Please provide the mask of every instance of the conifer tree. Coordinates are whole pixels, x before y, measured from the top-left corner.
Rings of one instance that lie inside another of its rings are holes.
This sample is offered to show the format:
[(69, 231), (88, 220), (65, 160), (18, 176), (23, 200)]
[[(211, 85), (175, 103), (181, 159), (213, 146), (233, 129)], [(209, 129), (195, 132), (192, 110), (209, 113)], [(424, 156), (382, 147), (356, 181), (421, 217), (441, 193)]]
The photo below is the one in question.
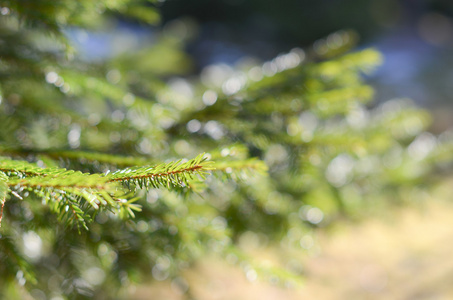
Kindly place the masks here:
[(376, 209), (417, 195), (431, 186), (437, 170), (451, 160), (451, 137), (446, 133), (438, 137), (426, 131), (431, 116), (405, 99), (393, 100), (378, 106), (372, 104), (373, 89), (364, 83), (362, 75), (371, 73), (383, 59), (373, 48), (353, 52), (357, 36), (347, 31), (334, 33), (308, 49), (293, 49), (259, 65), (210, 65), (201, 77), (185, 76), (190, 68), (190, 58), (183, 52), (184, 41), (170, 30), (156, 34), (156, 41), (150, 46), (101, 61), (88, 61), (76, 54), (66, 33), (72, 28), (95, 30), (118, 16), (154, 25), (160, 20), (155, 1), (123, 0), (80, 1), (4, 0), (0, 2), (0, 203), (0, 299), (21, 299), (28, 295), (38, 298), (73, 299), (125, 299), (128, 285), (151, 276), (157, 281), (175, 277), (195, 259), (206, 253), (214, 253), (238, 262), (247, 271), (256, 270), (259, 277), (291, 280), (300, 275), (298, 270), (267, 269), (251, 259), (236, 245), (243, 236), (265, 237), (269, 243), (280, 243), (283, 248), (305, 251), (311, 246), (307, 241), (319, 227), (326, 226), (342, 218), (359, 218)]

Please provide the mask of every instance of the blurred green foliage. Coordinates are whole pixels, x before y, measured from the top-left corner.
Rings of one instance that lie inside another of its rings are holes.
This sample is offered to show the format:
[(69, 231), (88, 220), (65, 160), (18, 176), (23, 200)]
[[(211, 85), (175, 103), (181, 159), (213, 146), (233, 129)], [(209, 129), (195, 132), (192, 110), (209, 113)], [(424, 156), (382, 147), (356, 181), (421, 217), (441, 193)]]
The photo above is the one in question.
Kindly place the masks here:
[[(173, 279), (181, 283), (180, 271), (207, 252), (218, 254), (265, 279), (292, 280), (304, 273), (298, 268), (269, 270), (247, 256), (241, 247), (241, 241), (254, 240), (264, 244), (280, 243), (282, 248), (303, 251), (312, 250), (315, 230), (344, 218), (360, 218), (385, 205), (417, 197), (432, 184), (437, 170), (451, 162), (452, 137), (448, 132), (439, 137), (426, 132), (430, 119), (429, 114), (414, 107), (408, 99), (393, 100), (376, 107), (371, 104), (373, 89), (364, 83), (363, 76), (373, 71), (383, 59), (373, 48), (351, 52), (357, 38), (353, 32), (338, 32), (316, 42), (313, 48), (304, 50), (297, 48), (261, 64), (243, 64), (232, 67), (223, 64), (207, 66), (199, 76), (185, 76), (191, 67), (190, 59), (183, 49), (183, 40), (172, 30), (157, 32), (155, 42), (150, 46), (103, 61), (88, 62), (75, 55), (64, 32), (69, 25), (94, 30), (121, 15), (154, 24), (158, 18), (153, 1), (118, 0), (88, 1), (0, 1), (0, 120), (0, 197), (3, 217), (0, 235), (0, 297), (7, 299), (22, 299), (29, 296), (39, 299), (126, 299), (129, 286), (152, 276), (155, 280)], [(191, 293), (182, 284), (182, 292)]]

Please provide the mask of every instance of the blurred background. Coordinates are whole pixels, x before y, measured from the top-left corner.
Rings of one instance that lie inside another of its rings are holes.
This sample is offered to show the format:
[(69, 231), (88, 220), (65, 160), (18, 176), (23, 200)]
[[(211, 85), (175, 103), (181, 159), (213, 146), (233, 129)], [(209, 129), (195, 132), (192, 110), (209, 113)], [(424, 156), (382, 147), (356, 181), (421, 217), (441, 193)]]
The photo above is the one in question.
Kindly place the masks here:
[[(163, 18), (162, 28), (176, 30), (186, 43), (186, 49), (195, 61), (191, 72), (199, 73), (208, 65), (221, 63), (229, 65), (235, 65), (247, 59), (267, 60), (295, 47), (310, 47), (318, 40), (336, 31), (352, 29), (359, 34), (358, 48), (375, 47), (384, 54), (385, 62), (369, 80), (377, 87), (376, 101), (380, 102), (397, 97), (407, 97), (413, 99), (417, 104), (430, 109), (436, 114), (433, 130), (437, 131), (453, 124), (449, 114), (453, 107), (450, 95), (450, 82), (453, 78), (452, 68), (453, 62), (453, 3), (448, 0), (323, 0), (316, 1), (304, 0), (284, 0), (280, 1), (260, 0), (196, 0), (191, 1), (169, 0), (159, 2)], [(72, 34), (80, 52), (88, 59), (100, 59), (136, 48), (153, 42), (153, 29), (124, 19), (119, 19), (116, 24), (111, 24), (104, 32), (88, 33), (74, 30)]]
[(405, 0), (401, 1), (389, 0), (328, 0), (314, 1), (304, 0), (262, 1), (255, 0), (193, 1), (188, 2), (169, 0), (162, 6), (165, 22), (182, 18), (189, 18), (198, 24), (198, 35), (189, 46), (188, 50), (197, 60), (197, 67), (201, 68), (209, 64), (221, 62), (229, 64), (234, 64), (245, 56), (252, 56), (267, 60), (282, 52), (295, 47), (309, 47), (317, 40), (339, 30), (354, 29), (360, 37), (359, 47), (377, 47), (384, 55), (386, 61), (372, 80), (378, 87), (377, 101), (381, 101), (396, 97), (409, 97), (421, 105), (435, 109), (444, 106), (452, 107), (449, 86), (452, 76), (452, 68), (453, 24), (452, 20), (453, 2), (446, 0)]
[[(289, 0), (272, 1), (268, 0), (168, 0), (161, 2), (160, 9), (163, 15), (162, 28), (179, 34), (193, 60), (190, 72), (213, 75), (207, 71), (212, 64), (234, 66), (242, 63), (266, 61), (295, 47), (316, 50), (316, 42), (339, 30), (353, 30), (358, 33), (358, 49), (375, 47), (385, 56), (384, 64), (367, 79), (376, 89), (375, 104), (395, 98), (410, 98), (418, 105), (429, 109), (434, 115), (431, 131), (439, 132), (453, 126), (453, 102), (451, 91), (453, 77), (453, 2), (449, 0)], [(301, 259), (308, 275), (305, 287), (300, 290), (289, 290), (267, 284), (247, 281), (242, 272), (218, 261), (206, 260), (189, 272), (190, 283), (199, 299), (355, 299), (452, 299), (453, 290), (447, 283), (453, 271), (450, 261), (453, 208), (450, 203), (433, 195), (420, 207), (406, 208), (389, 213), (383, 218), (369, 220), (359, 226), (355, 224), (344, 224), (319, 237), (319, 253)], [(86, 59), (97, 60), (153, 42), (154, 29), (119, 18), (106, 33), (90, 33), (72, 32), (79, 49)], [(164, 282), (139, 288), (133, 292), (135, 299), (148, 299), (149, 295), (169, 299), (183, 299), (169, 283)], [(260, 254), (271, 260), (280, 254), (271, 251)], [(445, 184), (438, 195), (449, 195), (449, 186)]]
[[(263, 62), (296, 47), (307, 49), (306, 53), (323, 51), (322, 43), (335, 43), (333, 32), (350, 29), (357, 33), (357, 49), (376, 47), (384, 56), (384, 63), (377, 71), (366, 79), (376, 88), (375, 104), (396, 98), (409, 98), (419, 105), (428, 108), (434, 115), (431, 131), (440, 132), (453, 126), (453, 103), (449, 85), (453, 78), (453, 4), (451, 0), (407, 0), (403, 1), (381, 0), (214, 0), (166, 0), (159, 3), (163, 18), (160, 28), (152, 27), (121, 17), (111, 19), (99, 30), (91, 31), (68, 27), (67, 33), (74, 43), (81, 58), (87, 61), (100, 61), (154, 44), (161, 33), (178, 37), (193, 61), (183, 67), (185, 76), (201, 74), (202, 80), (215, 80), (219, 73), (233, 66)], [(448, 283), (453, 271), (450, 240), (453, 236), (453, 208), (446, 196), (450, 194), (451, 181), (447, 181), (431, 195), (423, 195), (425, 202), (396, 208), (390, 212), (383, 212), (359, 224), (347, 221), (320, 233), (315, 241), (311, 236), (303, 241), (314, 250), (300, 255), (299, 260), (285, 262), (302, 267), (306, 276), (306, 285), (301, 289), (290, 289), (251, 279), (237, 268), (214, 259), (204, 259), (186, 274), (196, 299), (433, 299), (452, 299), (453, 289)], [(169, 280), (131, 289), (131, 299), (174, 299), (186, 299)], [(247, 245), (260, 259), (272, 261), (285, 261), (284, 254), (275, 249), (254, 248), (253, 241)], [(115, 83), (115, 73), (108, 72), (107, 79)]]

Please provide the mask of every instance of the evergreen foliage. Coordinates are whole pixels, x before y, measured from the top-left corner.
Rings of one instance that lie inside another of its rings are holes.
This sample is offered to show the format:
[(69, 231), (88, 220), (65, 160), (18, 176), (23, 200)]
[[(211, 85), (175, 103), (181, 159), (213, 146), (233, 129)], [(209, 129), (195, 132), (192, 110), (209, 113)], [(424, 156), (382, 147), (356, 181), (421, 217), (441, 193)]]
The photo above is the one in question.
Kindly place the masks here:
[(122, 54), (103, 61), (88, 61), (74, 52), (67, 37), (69, 28), (103, 28), (119, 15), (155, 25), (159, 18), (154, 1), (119, 0), (71, 1), (20, 0), (0, 2), (0, 202), (0, 298), (20, 299), (29, 294), (33, 297), (116, 299), (127, 298), (127, 286), (153, 275), (156, 280), (174, 278), (196, 258), (211, 252), (227, 256), (247, 270), (260, 269), (259, 277), (292, 280), (302, 272), (295, 266), (287, 272), (281, 267), (270, 272), (251, 259), (237, 245), (242, 236), (281, 243), (283, 248), (307, 252), (312, 246), (308, 241), (319, 226), (326, 226), (340, 218), (366, 216), (371, 210), (421, 194), (421, 190), (429, 188), (438, 168), (451, 160), (452, 139), (447, 132), (439, 138), (426, 131), (431, 117), (405, 99), (393, 100), (378, 106), (372, 106), (373, 89), (364, 83), (362, 75), (371, 73), (383, 59), (374, 48), (351, 52), (357, 37), (351, 32), (339, 32), (317, 42), (312, 50), (295, 49), (261, 65), (241, 65), (234, 68), (223, 65), (209, 66), (200, 77), (187, 76), (191, 63), (183, 50), (184, 40), (172, 28), (156, 34), (156, 42), (134, 53)]

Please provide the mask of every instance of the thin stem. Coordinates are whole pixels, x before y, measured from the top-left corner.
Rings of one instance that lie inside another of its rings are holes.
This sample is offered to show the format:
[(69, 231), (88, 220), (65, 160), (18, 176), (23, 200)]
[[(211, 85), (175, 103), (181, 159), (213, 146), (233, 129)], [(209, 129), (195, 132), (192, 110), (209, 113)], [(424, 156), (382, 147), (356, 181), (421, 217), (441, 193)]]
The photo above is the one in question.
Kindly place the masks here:
[(6, 198), (6, 195), (1, 201), (0, 217), (0, 226), (1, 228), (3, 213), (4, 207), (6, 200), (5, 202)]

